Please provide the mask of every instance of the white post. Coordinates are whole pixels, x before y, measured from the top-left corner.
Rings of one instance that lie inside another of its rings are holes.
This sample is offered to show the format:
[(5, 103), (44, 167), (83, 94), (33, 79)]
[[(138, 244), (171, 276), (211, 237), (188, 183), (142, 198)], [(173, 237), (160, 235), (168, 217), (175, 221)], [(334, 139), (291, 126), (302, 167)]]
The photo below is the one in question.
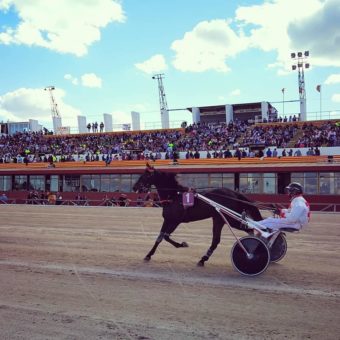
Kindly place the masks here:
[(52, 117), (53, 124), (53, 128), (54, 134), (58, 134), (58, 130), (62, 127), (62, 121), (60, 116), (56, 116)]
[(104, 120), (104, 126), (105, 132), (112, 132), (113, 130), (112, 119), (112, 115), (110, 114), (105, 113), (103, 114)]
[(83, 116), (78, 115), (77, 117), (78, 123), (78, 132), (81, 133), (87, 133), (86, 118), (87, 117)]
[(140, 114), (139, 112), (131, 111), (132, 130), (135, 131), (139, 131), (140, 129)]
[(226, 124), (229, 124), (232, 120), (233, 122), (233, 106), (229, 104), (227, 104), (226, 106), (225, 104), (226, 120)]
[(192, 110), (193, 123), (199, 123), (200, 121), (200, 109), (197, 107), (193, 107)]
[(266, 102), (262, 101), (261, 104), (261, 114), (262, 122), (263, 122), (265, 118), (268, 122), (269, 119), (268, 114), (268, 102)]
[(301, 98), (300, 101), (300, 121), (306, 121), (306, 98)]
[(161, 123), (162, 129), (168, 129), (169, 127), (169, 114), (168, 110), (162, 110), (161, 113)]
[(31, 132), (36, 132), (40, 130), (39, 127), (39, 125), (38, 120), (30, 119), (29, 120), (29, 128)]

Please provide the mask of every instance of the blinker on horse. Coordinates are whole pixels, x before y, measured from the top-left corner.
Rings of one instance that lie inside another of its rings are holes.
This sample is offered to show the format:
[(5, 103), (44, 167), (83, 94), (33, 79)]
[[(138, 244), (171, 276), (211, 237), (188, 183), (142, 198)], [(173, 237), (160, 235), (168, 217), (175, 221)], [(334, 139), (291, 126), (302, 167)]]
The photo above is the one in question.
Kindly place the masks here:
[[(223, 219), (214, 207), (196, 198), (192, 207), (184, 207), (182, 200), (182, 194), (188, 192), (189, 188), (185, 187), (178, 183), (175, 173), (159, 171), (147, 163), (145, 171), (133, 186), (134, 192), (144, 192), (152, 186), (156, 186), (163, 208), (162, 215), (164, 220), (159, 234), (153, 246), (143, 260), (149, 261), (156, 251), (163, 239), (177, 248), (189, 246), (186, 242), (177, 242), (170, 237), (180, 223), (185, 223), (212, 218), (213, 222), (213, 234), (211, 244), (207, 251), (198, 262), (197, 265), (202, 266), (210, 257), (220, 242), (222, 229), (225, 223)], [(241, 214), (245, 211), (253, 220), (258, 221), (263, 219), (258, 208), (245, 196), (235, 191), (225, 188), (202, 192), (201, 194), (228, 208), (233, 210)], [(244, 230), (244, 226), (230, 216), (225, 216), (230, 226), (237, 229)]]

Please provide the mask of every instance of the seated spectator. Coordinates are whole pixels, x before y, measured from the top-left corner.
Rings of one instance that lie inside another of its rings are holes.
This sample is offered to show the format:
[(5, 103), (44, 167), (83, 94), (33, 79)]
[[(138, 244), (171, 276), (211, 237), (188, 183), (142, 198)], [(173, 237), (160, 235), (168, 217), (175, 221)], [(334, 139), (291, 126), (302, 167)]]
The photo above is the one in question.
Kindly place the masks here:
[(56, 198), (56, 205), (62, 205), (63, 198), (61, 194), (62, 193), (57, 193)]
[(300, 157), (301, 156), (302, 156), (301, 150), (299, 149), (298, 149), (294, 152), (294, 156)]
[(136, 205), (139, 207), (143, 206), (143, 199), (141, 195), (138, 195), (136, 202)]
[(153, 207), (154, 205), (153, 199), (151, 198), (150, 198), (144, 202), (144, 207)]
[(272, 157), (272, 152), (270, 148), (268, 148), (266, 152), (266, 156), (268, 157)]
[(48, 192), (48, 204), (51, 205), (55, 205), (56, 203), (57, 197), (55, 193), (50, 192), (49, 194)]
[(127, 196), (127, 195), (122, 193), (119, 197), (118, 200), (118, 205), (122, 207), (126, 207), (129, 206), (130, 201)]
[(0, 196), (0, 203), (7, 203), (8, 202), (8, 198), (6, 194), (4, 193), (3, 192)]

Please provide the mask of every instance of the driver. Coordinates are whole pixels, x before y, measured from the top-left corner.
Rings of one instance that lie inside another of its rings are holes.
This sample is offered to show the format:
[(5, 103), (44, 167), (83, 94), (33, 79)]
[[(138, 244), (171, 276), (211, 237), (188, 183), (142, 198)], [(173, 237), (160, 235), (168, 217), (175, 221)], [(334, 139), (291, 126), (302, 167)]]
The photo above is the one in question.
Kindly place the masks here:
[(307, 225), (310, 219), (310, 211), (309, 204), (302, 195), (303, 195), (303, 188), (301, 184), (296, 182), (292, 182), (285, 188), (291, 202), (288, 209), (277, 209), (273, 212), (279, 216), (279, 218), (270, 217), (258, 222), (264, 227), (273, 230), (277, 230), (285, 228), (290, 228), (298, 230)]

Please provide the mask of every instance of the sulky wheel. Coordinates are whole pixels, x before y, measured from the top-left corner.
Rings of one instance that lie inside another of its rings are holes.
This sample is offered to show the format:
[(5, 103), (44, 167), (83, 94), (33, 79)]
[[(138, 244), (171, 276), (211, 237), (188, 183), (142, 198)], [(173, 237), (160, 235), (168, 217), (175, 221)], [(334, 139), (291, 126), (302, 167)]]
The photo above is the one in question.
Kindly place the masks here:
[[(231, 258), (233, 266), (237, 271), (244, 275), (253, 276), (258, 275), (265, 271), (269, 264), (270, 260), (270, 255), (269, 250), (265, 242), (260, 239), (256, 237), (250, 236), (245, 236), (235, 243), (231, 251)], [(239, 241), (247, 251), (249, 255), (249, 257), (245, 252), (240, 245)]]
[(270, 252), (270, 261), (273, 262), (277, 262), (281, 260), (285, 255), (287, 251), (287, 242), (284, 234), (281, 232), (277, 237), (273, 244), (270, 248), (269, 250)]

